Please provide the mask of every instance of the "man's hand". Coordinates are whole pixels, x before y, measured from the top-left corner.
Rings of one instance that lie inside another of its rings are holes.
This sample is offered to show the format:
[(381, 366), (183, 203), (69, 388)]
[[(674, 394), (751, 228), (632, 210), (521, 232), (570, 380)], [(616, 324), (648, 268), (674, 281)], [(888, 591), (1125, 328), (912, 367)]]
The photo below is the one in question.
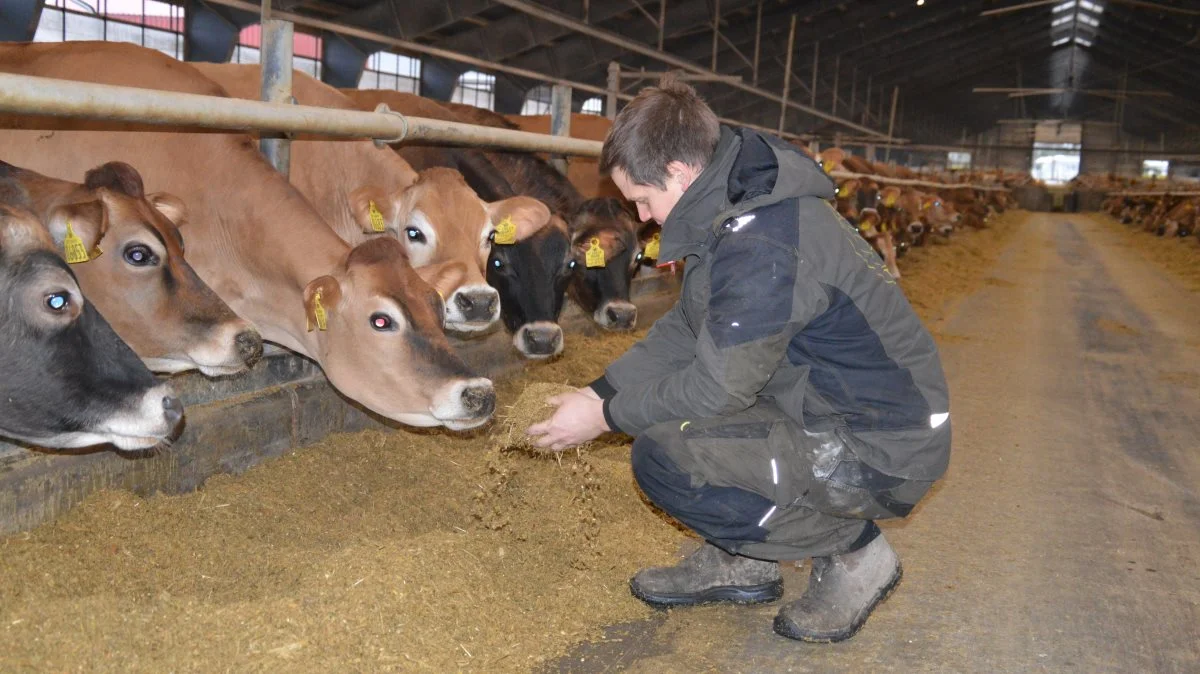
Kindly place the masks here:
[(558, 408), (551, 418), (546, 421), (531, 426), (526, 430), (527, 434), (534, 437), (533, 441), (536, 446), (559, 451), (589, 441), (610, 430), (607, 425), (603, 412), (603, 401), (588, 387), (548, 398), (546, 402)]

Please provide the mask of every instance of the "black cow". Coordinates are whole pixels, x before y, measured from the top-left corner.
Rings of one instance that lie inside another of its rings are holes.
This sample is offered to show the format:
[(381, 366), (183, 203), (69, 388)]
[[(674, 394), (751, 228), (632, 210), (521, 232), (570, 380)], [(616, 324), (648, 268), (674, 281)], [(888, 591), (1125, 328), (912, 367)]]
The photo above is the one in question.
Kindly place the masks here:
[(98, 312), (83, 298), (74, 276), (57, 251), (45, 228), (28, 211), (0, 204), (0, 298), (0, 373), (0, 435), (48, 448), (74, 448), (109, 443), (124, 451), (152, 448), (172, 434), (182, 418), (184, 408), (166, 384), (160, 384), (130, 348), (118, 336)]

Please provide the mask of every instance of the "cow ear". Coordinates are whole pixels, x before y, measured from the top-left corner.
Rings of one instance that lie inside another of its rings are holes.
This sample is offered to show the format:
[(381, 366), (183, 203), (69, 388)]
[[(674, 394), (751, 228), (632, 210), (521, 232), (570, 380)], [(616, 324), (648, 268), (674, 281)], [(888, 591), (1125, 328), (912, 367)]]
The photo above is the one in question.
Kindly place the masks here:
[(355, 221), (360, 227), (362, 232), (377, 234), (389, 231), (398, 235), (395, 202), (383, 188), (373, 185), (367, 185), (354, 190), (349, 196), (349, 204)]
[(507, 218), (515, 225), (514, 241), (521, 241), (541, 230), (550, 221), (551, 215), (549, 208), (541, 201), (525, 196), (518, 196), (485, 204), (490, 221), (498, 226)]
[(88, 189), (93, 189), (105, 188), (120, 192), (134, 198), (142, 198), (144, 194), (144, 188), (142, 179), (139, 173), (130, 165), (122, 162), (109, 162), (86, 172), (84, 183)]
[(308, 331), (318, 329), (323, 331), (327, 329), (328, 322), (340, 302), (341, 296), (341, 290), (339, 282), (333, 276), (325, 275), (315, 279), (306, 286), (303, 297)]
[(174, 195), (163, 192), (159, 192), (146, 196), (148, 202), (157, 210), (169, 220), (177, 227), (182, 227), (187, 221), (187, 210), (183, 200)]
[(108, 223), (106, 208), (100, 200), (58, 206), (51, 211), (46, 221), (47, 227), (58, 251), (70, 264), (85, 262), (95, 256), (97, 245), (107, 231)]

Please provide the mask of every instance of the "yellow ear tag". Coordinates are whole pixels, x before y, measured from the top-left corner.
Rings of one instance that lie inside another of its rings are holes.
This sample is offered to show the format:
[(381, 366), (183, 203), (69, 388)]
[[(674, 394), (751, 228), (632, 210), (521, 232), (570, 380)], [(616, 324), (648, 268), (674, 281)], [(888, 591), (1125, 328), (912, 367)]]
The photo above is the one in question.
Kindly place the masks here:
[(70, 220), (67, 220), (66, 227), (67, 231), (64, 240), (64, 251), (66, 261), (70, 264), (76, 264), (89, 261), (90, 258), (82, 240), (73, 230)]
[(103, 252), (98, 243), (93, 249), (90, 254), (90, 258), (93, 260), (101, 256)]
[(656, 232), (653, 236), (651, 241), (647, 244), (643, 254), (645, 258), (657, 260), (660, 254), (660, 244), (661, 234)]
[(327, 316), (326, 311), (321, 302), (321, 295), (320, 291), (315, 291), (313, 299), (313, 313), (317, 324), (317, 328), (321, 331), (327, 330)]
[(496, 225), (493, 243), (503, 245), (511, 245), (516, 243), (516, 226), (509, 215), (507, 215)]
[(369, 217), (373, 232), (386, 232), (385, 222), (381, 212), (376, 205), (374, 201), (369, 201)]
[(859, 225), (859, 229), (862, 235), (867, 236), (875, 236), (875, 228), (873, 224), (869, 222), (864, 222)]
[(606, 258), (604, 250), (600, 247), (600, 238), (592, 238), (590, 241), (590, 246), (585, 255), (586, 268), (602, 268), (606, 266)]
[(823, 169), (826, 173), (830, 173), (834, 168), (835, 164), (831, 161), (826, 161), (821, 164)]
[(896, 195), (888, 195), (884, 201), (884, 205), (888, 207), (894, 207), (896, 200)]

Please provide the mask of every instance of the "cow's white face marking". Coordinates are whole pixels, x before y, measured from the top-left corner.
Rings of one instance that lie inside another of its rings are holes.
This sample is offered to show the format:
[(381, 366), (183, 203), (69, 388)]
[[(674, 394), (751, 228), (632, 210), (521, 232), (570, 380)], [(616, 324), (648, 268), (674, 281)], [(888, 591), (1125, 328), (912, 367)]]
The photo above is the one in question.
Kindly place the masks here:
[(409, 257), (410, 262), (413, 267), (420, 267), (429, 263), (433, 258), (437, 250), (438, 239), (436, 230), (423, 211), (414, 208), (411, 212), (407, 222), (399, 230), (399, 239), (404, 245)]

